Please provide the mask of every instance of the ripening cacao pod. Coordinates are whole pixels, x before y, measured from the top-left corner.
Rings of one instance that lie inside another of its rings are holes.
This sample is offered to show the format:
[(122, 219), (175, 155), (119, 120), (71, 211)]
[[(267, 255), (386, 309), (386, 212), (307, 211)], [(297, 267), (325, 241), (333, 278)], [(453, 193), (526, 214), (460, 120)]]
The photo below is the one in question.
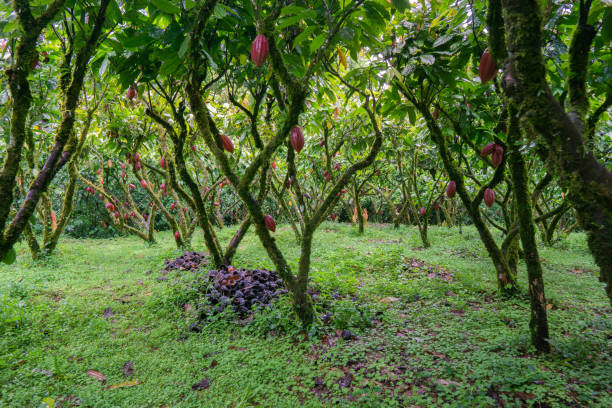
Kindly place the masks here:
[(115, 211), (114, 214), (114, 216), (115, 218), (119, 218), (120, 215), (119, 212)]
[(479, 75), (480, 79), (483, 84), (489, 81), (495, 77), (497, 72), (497, 67), (495, 62), (487, 47), (483, 53), (481, 57), (479, 68)]
[(134, 156), (133, 155), (135, 161), (138, 162), (140, 161), (140, 157), (138, 153), (135, 153)]
[(121, 174), (121, 178), (125, 178), (126, 177), (126, 173), (124, 170)]
[(425, 215), (425, 209), (426, 208), (422, 207), (420, 209), (420, 215), (423, 216)]
[(180, 237), (180, 235), (178, 231), (175, 231), (174, 234), (175, 239), (178, 240)]
[(251, 57), (255, 65), (259, 67), (263, 65), (268, 57), (269, 51), (269, 47), (267, 38), (262, 34), (256, 36), (256, 37), (252, 44)]
[(175, 208), (175, 203), (173, 203), (175, 202), (171, 203), (170, 208), (170, 210), (174, 210)]
[(124, 170), (125, 170), (126, 166), (125, 163), (121, 163), (121, 169)]
[(130, 85), (126, 93), (126, 97), (131, 100), (132, 99), (136, 97), (137, 97), (137, 92), (133, 85)]
[(275, 162), (272, 162), (271, 166), (273, 170), (276, 170), (276, 166), (277, 167)]
[(165, 183), (163, 183), (160, 185), (160, 189), (165, 191), (166, 190), (166, 186)]
[(141, 163), (140, 161), (136, 161), (134, 166), (136, 171), (142, 170), (141, 169)]
[(334, 169), (339, 171), (340, 169), (340, 167), (338, 163), (337, 163), (333, 165)]
[(331, 213), (330, 216), (333, 222), (334, 220), (335, 222), (336, 216), (334, 213)]
[(295, 151), (299, 153), (302, 149), (304, 145), (304, 138), (302, 130), (299, 126), (295, 126), (291, 129), (290, 134), (290, 141), (291, 145)]
[(493, 190), (489, 188), (487, 188), (484, 193), (484, 201), (487, 207), (491, 207), (494, 204), (495, 200), (495, 195)]
[(276, 225), (274, 219), (268, 214), (267, 213), (264, 217), (264, 222), (267, 229), (273, 232), (275, 232), (276, 228)]
[(347, 191), (344, 187), (341, 191), (342, 194), (346, 194), (347, 192)]
[(163, 155), (160, 160), (160, 167), (165, 170), (166, 168), (166, 163), (165, 158)]
[(114, 205), (111, 203), (106, 203), (105, 207), (107, 207), (105, 208), (112, 212), (114, 209)]
[(191, 147), (191, 149), (194, 153), (196, 150), (196, 149), (195, 145), (192, 144)]
[(143, 178), (140, 182), (141, 186), (144, 188), (148, 187), (147, 186), (147, 183)]
[(127, 220), (128, 214), (126, 213), (124, 214), (123, 215), (123, 219), (126, 220)]
[(484, 146), (481, 151), (481, 156), (484, 157), (488, 156), (489, 155), (495, 151), (495, 146), (497, 145), (493, 142), (491, 142)]
[(223, 134), (220, 136), (223, 149), (230, 153), (230, 154), (233, 153), (234, 149), (234, 146), (232, 142), (228, 136), (224, 134)]
[(450, 198), (454, 197), (454, 196), (456, 192), (456, 182), (454, 181), (450, 181), (447, 186), (446, 191), (447, 196)]
[(137, 187), (133, 184), (129, 184), (130, 189), (132, 189), (132, 190), (136, 188)]
[(126, 155), (126, 159), (129, 161), (131, 161), (132, 155), (131, 157), (131, 153), (127, 152)]
[(435, 120), (437, 121), (439, 117), (439, 110), (436, 108), (435, 108), (432, 115), (434, 119)]
[(292, 183), (291, 177), (290, 179), (289, 177), (286, 181), (286, 188), (290, 188)]
[(97, 175), (100, 175), (101, 173), (101, 169), (98, 169), (96, 172)]
[(501, 163), (503, 159), (503, 154), (504, 150), (502, 146), (496, 145), (491, 157), (492, 163), (495, 167), (498, 167)]
[(434, 210), (437, 211), (439, 210), (439, 204), (440, 203), (436, 202), (434, 204)]

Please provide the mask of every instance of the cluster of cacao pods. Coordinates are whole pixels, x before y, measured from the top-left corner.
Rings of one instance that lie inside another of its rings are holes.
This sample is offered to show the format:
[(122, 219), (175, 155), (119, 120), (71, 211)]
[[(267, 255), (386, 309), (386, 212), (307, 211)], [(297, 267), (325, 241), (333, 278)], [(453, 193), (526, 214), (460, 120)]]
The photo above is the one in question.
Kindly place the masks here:
[(272, 232), (275, 232), (276, 228), (276, 225), (274, 220), (272, 216), (268, 214), (267, 213), (264, 217), (264, 221), (266, 228)]
[(257, 35), (252, 44), (251, 53), (251, 58), (255, 65), (259, 67), (264, 64), (269, 54), (269, 46), (267, 38), (263, 34)]
[(326, 169), (323, 174), (324, 177), (327, 183), (328, 182), (331, 180), (331, 177), (328, 171)]
[(480, 79), (483, 84), (491, 80), (496, 76), (497, 70), (497, 66), (495, 61), (487, 48), (483, 53), (481, 57), (479, 68), (478, 70)]
[(455, 197), (454, 196), (456, 192), (456, 182), (454, 181), (450, 181), (447, 186), (446, 189), (446, 193), (449, 198)]
[(484, 146), (481, 151), (481, 156), (484, 157), (491, 155), (491, 160), (494, 167), (498, 167), (501, 163), (503, 159), (504, 147), (493, 142), (491, 142)]

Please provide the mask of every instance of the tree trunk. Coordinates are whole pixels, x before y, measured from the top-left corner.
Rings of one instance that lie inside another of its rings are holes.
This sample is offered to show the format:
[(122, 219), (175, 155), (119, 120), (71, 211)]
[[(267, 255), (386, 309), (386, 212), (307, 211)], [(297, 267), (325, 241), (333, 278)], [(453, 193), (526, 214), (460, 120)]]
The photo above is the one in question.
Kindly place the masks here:
[(542, 272), (535, 236), (535, 229), (532, 214), (531, 199), (528, 190), (528, 180), (524, 161), (518, 146), (513, 146), (510, 155), (510, 168), (512, 175), (514, 193), (517, 207), (520, 235), (526, 262), (528, 276), (531, 313), (530, 327), (532, 343), (539, 352), (550, 352), (550, 347), (548, 341), (549, 335), (546, 310), (546, 302)]

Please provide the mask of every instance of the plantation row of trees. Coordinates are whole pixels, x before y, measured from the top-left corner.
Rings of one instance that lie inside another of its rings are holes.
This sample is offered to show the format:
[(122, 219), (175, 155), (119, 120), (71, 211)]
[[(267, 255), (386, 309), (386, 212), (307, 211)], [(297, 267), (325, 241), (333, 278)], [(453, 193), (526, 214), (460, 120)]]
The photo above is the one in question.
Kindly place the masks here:
[[(431, 246), (426, 229), (432, 223), (453, 227), (466, 218), (476, 228), (492, 262), (501, 294), (515, 296), (518, 259), (522, 256), (527, 264), (533, 344), (541, 351), (549, 350), (544, 288), (535, 232), (549, 245), (556, 231), (584, 230), (609, 296), (612, 300), (612, 177), (609, 169), (610, 133), (612, 8), (601, 1), (546, 2), (544, 9), (535, 0), (409, 2), (405, 0), (301, 1), (181, 1), (123, 2), (118, 0), (33, 2), (17, 0), (1, 6), (0, 67), (4, 74), (0, 102), (3, 132), (0, 177), (0, 256), (7, 264), (15, 260), (15, 243), (23, 237), (35, 257), (52, 254), (77, 205), (88, 202), (101, 208), (103, 224), (153, 243), (158, 225), (172, 229), (177, 247), (189, 246), (194, 230), (200, 229), (214, 266), (230, 264), (242, 238), (253, 228), (290, 294), (297, 315), (305, 326), (313, 321), (313, 308), (307, 289), (314, 232), (326, 220), (336, 220), (340, 214), (355, 221), (362, 233), (367, 219), (416, 225), (425, 248)], [(276, 222), (288, 222), (302, 248), (298, 268), (293, 271), (274, 238)], [(235, 222), (240, 226), (229, 242), (220, 242), (216, 227)]]

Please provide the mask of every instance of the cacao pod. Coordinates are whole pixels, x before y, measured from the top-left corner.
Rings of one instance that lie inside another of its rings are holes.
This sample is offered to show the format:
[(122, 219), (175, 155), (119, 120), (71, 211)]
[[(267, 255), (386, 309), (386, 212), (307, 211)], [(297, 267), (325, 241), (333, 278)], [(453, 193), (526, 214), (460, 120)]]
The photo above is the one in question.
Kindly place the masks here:
[(251, 57), (255, 65), (259, 67), (263, 65), (268, 57), (269, 51), (269, 47), (267, 38), (262, 34), (256, 36), (256, 37), (252, 44)]
[(191, 147), (191, 149), (194, 153), (196, 150), (196, 149), (195, 145), (192, 144)]
[(274, 220), (273, 217), (268, 214), (267, 213), (264, 217), (264, 222), (267, 229), (273, 232), (275, 232), (276, 228), (276, 225)]
[(330, 216), (333, 222), (334, 220), (335, 222), (336, 216), (334, 213), (331, 213)]
[(425, 208), (423, 207), (421, 207), (420, 211), (420, 215), (423, 216), (425, 215)]
[(484, 146), (481, 151), (481, 156), (484, 157), (488, 156), (489, 155), (495, 151), (495, 146), (497, 145), (493, 142), (491, 142)]
[(286, 182), (286, 188), (290, 188), (290, 187), (292, 183), (292, 182), (291, 178), (288, 178)]
[(135, 211), (130, 211), (130, 217), (132, 217), (132, 218), (136, 216), (137, 215), (133, 212)]
[(135, 161), (138, 162), (140, 161), (140, 157), (138, 153), (135, 153), (134, 156), (133, 155)]
[(504, 150), (502, 146), (496, 145), (491, 158), (492, 162), (495, 167), (498, 167), (501, 163), (503, 159), (503, 154)]
[(114, 205), (111, 203), (106, 203), (105, 207), (107, 207), (105, 208), (112, 212), (114, 209)]
[(231, 140), (227, 135), (223, 134), (220, 136), (223, 149), (230, 153), (230, 154), (233, 153), (234, 149), (234, 146)]
[(124, 170), (121, 174), (121, 178), (125, 178), (126, 177), (126, 173)]
[(133, 184), (129, 184), (130, 189), (132, 189), (132, 190), (136, 188), (137, 187)]
[(481, 57), (479, 68), (479, 75), (480, 79), (483, 84), (491, 80), (496, 76), (497, 70), (496, 62), (494, 60), (487, 47), (483, 53)]
[(124, 170), (125, 170), (126, 166), (125, 163), (121, 163), (121, 169)]
[(163, 155), (160, 160), (160, 167), (165, 170), (166, 168), (166, 163), (165, 158)]
[(493, 190), (489, 188), (487, 188), (484, 193), (484, 200), (485, 204), (487, 207), (491, 207), (494, 204), (495, 200), (495, 195)]
[(277, 168), (275, 161), (274, 163), (273, 161), (271, 165), (273, 170), (276, 170), (276, 166)]
[(180, 237), (180, 235), (178, 231), (175, 231), (174, 234), (175, 239), (178, 240)]
[(137, 97), (137, 92), (133, 85), (130, 85), (126, 93), (126, 97), (131, 100), (132, 99), (136, 97)]
[(119, 212), (115, 211), (114, 214), (114, 216), (115, 218), (119, 218), (120, 215)]
[(435, 108), (432, 115), (434, 119), (435, 120), (437, 121), (439, 117), (439, 110), (436, 108)]
[(144, 188), (148, 187), (147, 186), (147, 183), (143, 178), (140, 182), (141, 186)]
[(439, 210), (439, 204), (440, 203), (436, 202), (434, 204), (434, 210), (437, 211)]
[(101, 194), (99, 194), (98, 197), (101, 201), (102, 200), (104, 199), (104, 196)]
[(173, 203), (175, 202), (171, 203), (170, 208), (170, 210), (174, 210), (175, 208), (175, 203)]
[(140, 161), (136, 161), (134, 166), (136, 171), (142, 170), (141, 169), (141, 163)]
[(291, 145), (295, 151), (299, 153), (302, 149), (304, 145), (304, 138), (302, 130), (299, 126), (295, 126), (291, 129), (290, 136), (290, 141)]
[(166, 190), (166, 186), (165, 183), (162, 183), (160, 186), (161, 190), (165, 190), (164, 191)]
[(447, 196), (450, 198), (454, 197), (454, 196), (456, 192), (456, 182), (454, 181), (450, 181), (447, 186), (446, 191)]

